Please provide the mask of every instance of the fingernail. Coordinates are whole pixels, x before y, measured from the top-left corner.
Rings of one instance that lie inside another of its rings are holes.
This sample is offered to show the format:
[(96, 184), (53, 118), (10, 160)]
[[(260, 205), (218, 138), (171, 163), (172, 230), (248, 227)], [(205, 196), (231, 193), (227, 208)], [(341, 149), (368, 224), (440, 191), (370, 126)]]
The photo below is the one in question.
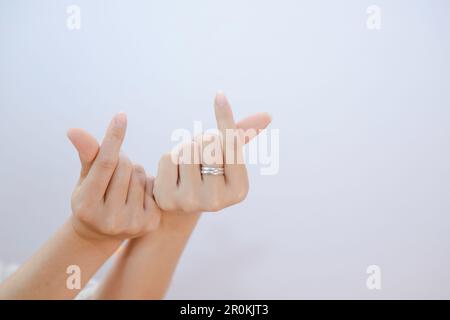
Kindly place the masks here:
[(227, 104), (227, 100), (225, 95), (223, 91), (219, 90), (216, 95), (215, 103), (220, 107), (225, 107)]
[(123, 112), (119, 112), (121, 113), (116, 114), (114, 118), (114, 120), (116, 127), (121, 128), (125, 126), (127, 121), (126, 114)]

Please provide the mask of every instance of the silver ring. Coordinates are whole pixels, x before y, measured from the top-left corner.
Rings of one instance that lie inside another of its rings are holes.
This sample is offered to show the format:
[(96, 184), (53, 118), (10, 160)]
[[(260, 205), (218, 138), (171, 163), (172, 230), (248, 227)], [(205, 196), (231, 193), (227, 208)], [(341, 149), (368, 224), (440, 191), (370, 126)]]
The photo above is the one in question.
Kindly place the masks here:
[(201, 166), (201, 174), (204, 175), (208, 175), (219, 176), (224, 175), (224, 168), (213, 167)]

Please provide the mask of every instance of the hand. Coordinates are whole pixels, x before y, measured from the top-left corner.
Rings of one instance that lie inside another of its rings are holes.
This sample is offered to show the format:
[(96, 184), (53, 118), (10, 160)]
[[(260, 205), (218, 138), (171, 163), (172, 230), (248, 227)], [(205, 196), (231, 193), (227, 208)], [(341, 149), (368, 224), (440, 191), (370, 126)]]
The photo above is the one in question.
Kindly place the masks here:
[(104, 139), (100, 148), (94, 138), (81, 129), (71, 129), (68, 133), (69, 138), (79, 153), (82, 167), (80, 177), (72, 196), (72, 224), (77, 234), (84, 238), (93, 239), (113, 238), (121, 240), (140, 236), (149, 231), (156, 229), (159, 223), (161, 213), (153, 199), (153, 178), (147, 178), (144, 170), (141, 166), (135, 165), (124, 155), (119, 152), (125, 136), (126, 128), (126, 114), (120, 113), (114, 117), (108, 128)]
[[(249, 190), (249, 185), (246, 167), (243, 160), (242, 153), (243, 145), (248, 142), (270, 123), (271, 119), (267, 114), (256, 114), (235, 125), (231, 108), (225, 96), (220, 92), (215, 98), (215, 111), (218, 128), (221, 134), (219, 141), (215, 136), (205, 135), (198, 137), (191, 143), (183, 145), (177, 152), (165, 154), (160, 160), (158, 172), (154, 187), (154, 194), (157, 204), (163, 211), (176, 212), (215, 212), (244, 200)], [(224, 176), (201, 175), (201, 165), (212, 167), (224, 167)], [(205, 158), (205, 150), (215, 150), (213, 157)], [(247, 135), (242, 134), (249, 129), (253, 129)], [(234, 133), (235, 139), (230, 139)], [(214, 147), (219, 143), (219, 148)]]

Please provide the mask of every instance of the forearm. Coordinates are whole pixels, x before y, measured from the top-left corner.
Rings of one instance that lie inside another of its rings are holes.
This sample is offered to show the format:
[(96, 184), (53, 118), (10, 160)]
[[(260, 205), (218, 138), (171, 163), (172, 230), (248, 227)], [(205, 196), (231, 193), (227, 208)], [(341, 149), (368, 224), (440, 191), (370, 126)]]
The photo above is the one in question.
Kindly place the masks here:
[(81, 290), (67, 287), (67, 280), (70, 275), (66, 273), (69, 266), (76, 266), (80, 268), (81, 282), (81, 289), (103, 264), (115, 251), (120, 246), (120, 241), (114, 240), (88, 240), (81, 237), (75, 232), (70, 222), (67, 222), (44, 244), (32, 258), (28, 261), (15, 273), (0, 286), (0, 299), (73, 299)]
[(192, 232), (197, 224), (200, 214), (169, 213), (165, 213), (162, 218), (160, 227), (155, 231), (137, 239), (130, 240), (129, 242), (121, 253), (112, 269), (98, 290), (95, 297), (99, 299), (160, 299), (164, 298), (179, 260)]

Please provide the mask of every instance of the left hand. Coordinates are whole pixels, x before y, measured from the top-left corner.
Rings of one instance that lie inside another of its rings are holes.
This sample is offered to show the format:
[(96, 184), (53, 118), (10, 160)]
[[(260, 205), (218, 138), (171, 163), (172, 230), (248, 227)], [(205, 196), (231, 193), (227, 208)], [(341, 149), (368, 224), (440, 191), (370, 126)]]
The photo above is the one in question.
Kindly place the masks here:
[(80, 177), (72, 196), (72, 206), (73, 214), (71, 220), (72, 226), (79, 236), (89, 239), (116, 239), (121, 240), (138, 237), (157, 228), (160, 220), (160, 210), (155, 203), (153, 196), (153, 178), (147, 178), (143, 167), (133, 164), (124, 154), (120, 154), (121, 145), (125, 136), (126, 124), (126, 118), (124, 114), (117, 114), (108, 128), (105, 138), (100, 147), (93, 137), (83, 130), (79, 129), (70, 129), (67, 135), (78, 151), (82, 167)]

